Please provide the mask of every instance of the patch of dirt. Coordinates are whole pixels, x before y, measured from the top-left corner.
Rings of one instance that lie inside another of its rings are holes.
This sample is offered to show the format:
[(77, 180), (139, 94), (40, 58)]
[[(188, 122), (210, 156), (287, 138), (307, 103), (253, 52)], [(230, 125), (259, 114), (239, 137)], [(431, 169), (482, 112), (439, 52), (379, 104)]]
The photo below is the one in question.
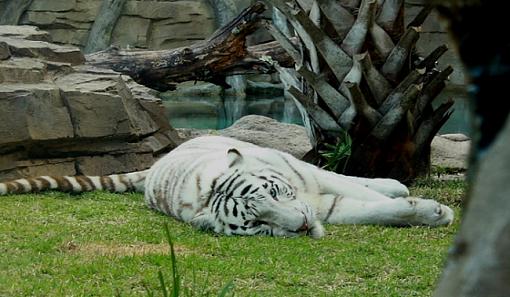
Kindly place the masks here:
[[(119, 257), (128, 256), (138, 256), (150, 254), (170, 254), (170, 247), (167, 243), (155, 244), (142, 243), (130, 244), (116, 244), (94, 243), (78, 244), (72, 241), (60, 245), (59, 250), (68, 253), (80, 254), (88, 256), (115, 256)], [(189, 250), (182, 246), (174, 246), (174, 250), (176, 254), (186, 254)]]

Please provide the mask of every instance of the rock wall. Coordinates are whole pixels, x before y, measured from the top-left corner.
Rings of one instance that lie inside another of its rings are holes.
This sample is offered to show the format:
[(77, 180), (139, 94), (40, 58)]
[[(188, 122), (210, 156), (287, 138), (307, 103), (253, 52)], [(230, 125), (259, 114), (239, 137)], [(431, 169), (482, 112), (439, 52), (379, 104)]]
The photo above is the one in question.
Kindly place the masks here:
[[(214, 17), (214, 10), (210, 5), (216, 1), (204, 0), (128, 0), (113, 32), (112, 43), (122, 47), (136, 47), (153, 49), (172, 48), (188, 45), (199, 40), (203, 40), (210, 36), (217, 26)], [(49, 32), (55, 43), (74, 45), (80, 47), (84, 47), (87, 41), (88, 33), (101, 4), (101, 0), (34, 0), (27, 10), (21, 17), (20, 24), (37, 26)], [(417, 46), (420, 52), (428, 53), (441, 44), (450, 44), (445, 27), (438, 18), (437, 13), (433, 12), (422, 28), (422, 34)], [(464, 85), (464, 75), (460, 61), (453, 48), (440, 59), (440, 66), (452, 65), (455, 70), (451, 77), (451, 85)], [(425, 4), (427, 0), (405, 0), (406, 22), (411, 20)], [(233, 1), (238, 11), (249, 5), (254, 0), (239, 0)], [(0, 0), (0, 12), (7, 2), (17, 0)], [(265, 40), (267, 36), (261, 38), (254, 37), (253, 40)]]
[[(112, 43), (122, 47), (135, 47), (156, 49), (180, 47), (207, 38), (216, 29), (212, 10), (206, 1), (168, 1), (127, 1), (122, 14), (115, 27), (112, 38)], [(88, 33), (101, 5), (101, 0), (34, 0), (20, 20), (20, 24), (37, 26), (49, 32), (54, 42), (84, 47), (87, 41)]]
[(85, 58), (78, 48), (53, 44), (49, 34), (28, 26), (0, 26), (0, 180), (39, 175), (73, 175), (77, 174), (100, 175), (146, 169), (153, 164), (155, 156), (176, 146), (180, 139), (168, 123), (160, 100), (154, 96), (154, 91), (137, 84), (130, 78), (110, 70), (94, 68), (83, 64)]

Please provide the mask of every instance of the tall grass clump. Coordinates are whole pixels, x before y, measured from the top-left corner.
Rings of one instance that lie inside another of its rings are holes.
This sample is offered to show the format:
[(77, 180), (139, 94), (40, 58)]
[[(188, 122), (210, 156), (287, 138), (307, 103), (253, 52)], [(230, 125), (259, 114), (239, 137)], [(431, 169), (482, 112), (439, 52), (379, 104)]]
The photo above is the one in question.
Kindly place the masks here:
[[(163, 273), (160, 269), (158, 272), (158, 278), (160, 287), (159, 289), (161, 294), (156, 295), (154, 292), (147, 287), (145, 287), (146, 291), (148, 297), (154, 297), (159, 295), (165, 297), (179, 297), (183, 296), (187, 297), (202, 296), (211, 296), (210, 290), (208, 290), (208, 281), (207, 277), (200, 289), (197, 288), (197, 282), (195, 273), (193, 272), (192, 282), (187, 286), (182, 286), (182, 278), (177, 266), (177, 260), (173, 242), (167, 222), (165, 223), (164, 228), (167, 241), (170, 247), (171, 269), (172, 267), (171, 280), (171, 287), (168, 287), (167, 282)], [(233, 281), (230, 281), (223, 287), (217, 295), (219, 297), (225, 297), (233, 288)]]

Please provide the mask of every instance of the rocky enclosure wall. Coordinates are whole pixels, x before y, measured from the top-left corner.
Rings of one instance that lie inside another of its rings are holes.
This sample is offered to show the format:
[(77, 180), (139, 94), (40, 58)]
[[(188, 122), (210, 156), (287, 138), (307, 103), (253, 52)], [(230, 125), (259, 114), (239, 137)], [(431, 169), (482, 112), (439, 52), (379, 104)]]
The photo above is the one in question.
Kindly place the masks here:
[(85, 58), (78, 48), (53, 44), (49, 34), (27, 26), (0, 26), (0, 180), (39, 175), (74, 175), (78, 174), (99, 175), (140, 170), (150, 167), (158, 154), (171, 149), (179, 143), (180, 139), (169, 124), (160, 100), (154, 96), (154, 91), (137, 84), (130, 78), (110, 70), (94, 68), (83, 64)]
[[(188, 1), (127, 1), (113, 32), (112, 43), (124, 47), (135, 47), (156, 49), (180, 47), (207, 38), (216, 28), (213, 11), (207, 1), (190, 0)], [(87, 41), (88, 34), (101, 5), (102, 0), (34, 0), (20, 19), (19, 24), (36, 26), (49, 32), (54, 42), (84, 47)], [(0, 2), (0, 12), (5, 7), (7, 0)]]
[[(136, 47), (154, 49), (173, 48), (188, 45), (199, 40), (203, 40), (210, 36), (217, 26), (211, 0), (128, 0), (113, 31), (112, 44), (124, 47)], [(19, 24), (32, 25), (48, 31), (55, 43), (68, 44), (83, 48), (86, 44), (89, 31), (99, 10), (102, 0), (33, 0), (27, 11), (20, 18)], [(437, 15), (434, 11), (423, 27), (421, 36), (417, 48), (425, 53), (429, 53), (440, 44), (450, 44), (445, 28), (439, 20)], [(441, 59), (441, 64), (454, 66), (455, 71), (451, 78), (451, 84), (456, 85), (464, 85), (464, 76), (461, 63), (454, 50), (450, 50)], [(426, 2), (425, 0), (405, 0), (406, 22), (411, 20)], [(226, 5), (231, 3), (237, 7), (233, 10), (239, 11), (255, 0), (241, 0), (229, 1), (225, 0)], [(16, 0), (0, 0), (0, 13), (4, 10), (7, 2)]]

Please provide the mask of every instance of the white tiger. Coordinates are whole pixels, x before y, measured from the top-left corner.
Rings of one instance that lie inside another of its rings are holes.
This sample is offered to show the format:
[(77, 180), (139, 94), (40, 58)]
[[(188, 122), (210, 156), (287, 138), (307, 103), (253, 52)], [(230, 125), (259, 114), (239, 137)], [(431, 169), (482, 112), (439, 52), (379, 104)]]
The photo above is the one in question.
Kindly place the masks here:
[(203, 136), (184, 143), (159, 160), (148, 170), (137, 172), (99, 177), (83, 176), (50, 177), (46, 176), (17, 180), (0, 184), (0, 194), (32, 192), (50, 189), (78, 192), (97, 190), (107, 190), (115, 192), (144, 191), (146, 203), (152, 208), (199, 228), (229, 235), (255, 235), (288, 236), (309, 235), (318, 239), (325, 234), (321, 223), (340, 224), (421, 225), (435, 226), (448, 225), (453, 221), (454, 213), (449, 207), (432, 200), (410, 197), (408, 189), (396, 180), (359, 178), (336, 174), (301, 161), (286, 153), (229, 138), (216, 136)]

